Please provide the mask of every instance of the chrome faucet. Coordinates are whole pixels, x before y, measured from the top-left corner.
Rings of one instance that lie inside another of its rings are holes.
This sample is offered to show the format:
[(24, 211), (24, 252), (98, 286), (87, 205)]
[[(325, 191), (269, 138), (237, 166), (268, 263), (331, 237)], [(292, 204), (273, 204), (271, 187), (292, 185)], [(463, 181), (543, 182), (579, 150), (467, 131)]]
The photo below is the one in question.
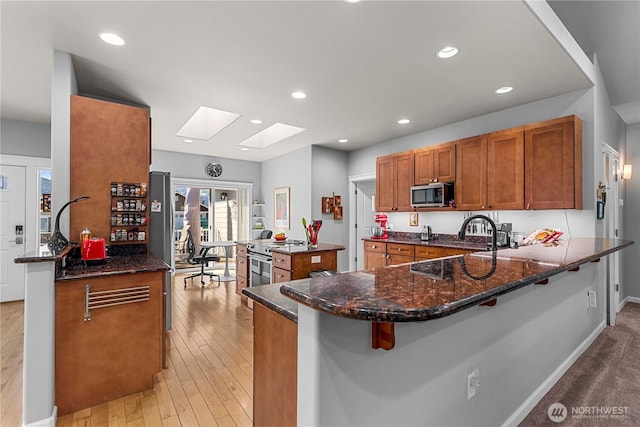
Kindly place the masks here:
[(493, 220), (488, 217), (484, 215), (473, 215), (465, 219), (458, 234), (458, 240), (464, 240), (466, 235), (466, 228), (469, 222), (475, 219), (483, 219), (487, 221), (490, 225), (492, 229), (492, 243), (491, 250), (495, 251), (497, 248), (497, 228)]

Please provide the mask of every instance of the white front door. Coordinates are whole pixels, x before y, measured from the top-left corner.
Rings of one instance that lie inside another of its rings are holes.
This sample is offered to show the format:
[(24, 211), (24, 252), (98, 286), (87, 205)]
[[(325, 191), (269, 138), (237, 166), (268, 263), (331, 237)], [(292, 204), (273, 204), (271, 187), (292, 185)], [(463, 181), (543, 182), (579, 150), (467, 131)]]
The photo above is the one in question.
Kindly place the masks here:
[(26, 167), (1, 165), (0, 170), (0, 302), (19, 300), (24, 300), (25, 264), (15, 264), (13, 259), (24, 256), (25, 252), (25, 243), (26, 179)]

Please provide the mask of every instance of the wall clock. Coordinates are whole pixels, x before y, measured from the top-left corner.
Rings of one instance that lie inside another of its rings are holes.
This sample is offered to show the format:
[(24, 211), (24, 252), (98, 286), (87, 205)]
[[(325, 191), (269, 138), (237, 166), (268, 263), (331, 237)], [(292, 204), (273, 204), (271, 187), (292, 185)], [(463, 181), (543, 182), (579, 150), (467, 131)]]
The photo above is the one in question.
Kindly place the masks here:
[(211, 162), (206, 165), (205, 170), (206, 174), (211, 178), (215, 178), (219, 177), (222, 173), (222, 166), (220, 163), (216, 162)]

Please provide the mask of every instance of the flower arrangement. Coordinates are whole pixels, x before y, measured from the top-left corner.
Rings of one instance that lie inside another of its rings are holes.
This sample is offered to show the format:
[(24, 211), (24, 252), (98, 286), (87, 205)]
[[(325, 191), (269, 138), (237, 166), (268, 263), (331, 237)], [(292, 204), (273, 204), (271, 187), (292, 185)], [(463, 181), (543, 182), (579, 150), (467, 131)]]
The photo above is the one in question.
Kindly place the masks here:
[(307, 241), (307, 245), (311, 247), (317, 247), (318, 235), (320, 229), (322, 225), (322, 220), (313, 219), (311, 223), (307, 224), (306, 218), (302, 217), (302, 223), (305, 233)]

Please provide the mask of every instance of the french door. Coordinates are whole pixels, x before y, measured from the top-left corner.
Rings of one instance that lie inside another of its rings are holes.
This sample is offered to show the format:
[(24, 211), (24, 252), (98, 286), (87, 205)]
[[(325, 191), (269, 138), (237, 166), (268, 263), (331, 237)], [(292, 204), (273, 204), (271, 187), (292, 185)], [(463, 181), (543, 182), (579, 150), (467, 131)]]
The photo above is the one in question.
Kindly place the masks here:
[[(249, 230), (251, 185), (226, 182), (216, 182), (173, 179), (174, 192), (174, 218), (176, 258), (176, 268), (189, 267), (189, 265), (184, 265), (186, 236), (187, 230), (192, 234), (197, 251), (201, 242), (230, 241), (248, 240)], [(230, 261), (235, 257), (235, 248), (218, 247), (213, 249), (216, 255), (220, 256), (223, 262), (228, 255)]]

